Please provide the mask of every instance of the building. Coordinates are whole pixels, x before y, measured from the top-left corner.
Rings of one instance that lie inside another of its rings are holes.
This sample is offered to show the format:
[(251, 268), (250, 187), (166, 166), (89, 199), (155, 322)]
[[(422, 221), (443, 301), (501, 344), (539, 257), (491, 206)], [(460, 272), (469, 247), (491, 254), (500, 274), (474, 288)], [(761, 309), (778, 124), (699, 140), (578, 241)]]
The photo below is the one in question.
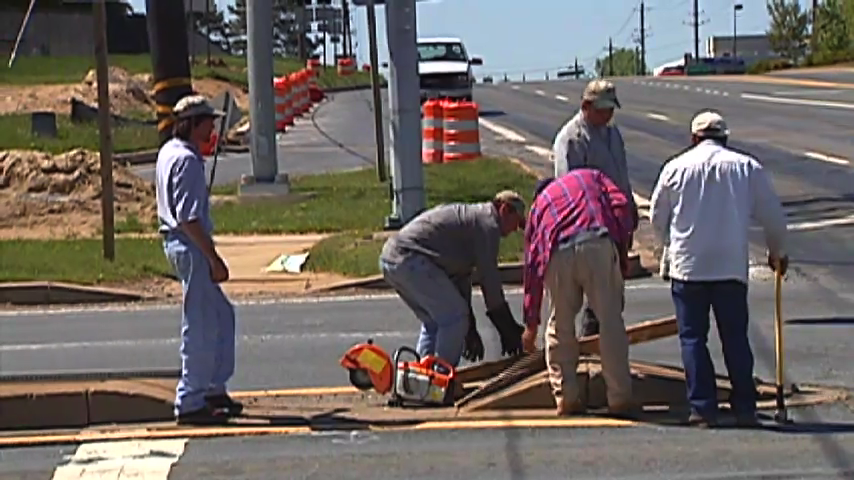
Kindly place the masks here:
[[(93, 10), (91, 0), (75, 0), (42, 7), (37, 3), (18, 49), (18, 56), (42, 55), (47, 56), (86, 56), (94, 54)], [(108, 0), (106, 5), (108, 53), (113, 54), (143, 54), (149, 52), (146, 15), (132, 12), (128, 4), (118, 1)], [(16, 38), (25, 16), (26, 8), (9, 8), (0, 6), (0, 52), (8, 59), (15, 42)], [(188, 21), (188, 45), (191, 54), (200, 55), (205, 54), (209, 40), (192, 29)], [(222, 51), (217, 44), (211, 44), (211, 54), (222, 55)]]
[(743, 59), (748, 66), (762, 60), (767, 60), (780, 58), (771, 47), (768, 35), (764, 34), (747, 34), (743, 35), (739, 34), (734, 43), (733, 36), (712, 36), (707, 38), (705, 54), (709, 57), (714, 58), (728, 57), (732, 55), (734, 45), (735, 45), (737, 57)]

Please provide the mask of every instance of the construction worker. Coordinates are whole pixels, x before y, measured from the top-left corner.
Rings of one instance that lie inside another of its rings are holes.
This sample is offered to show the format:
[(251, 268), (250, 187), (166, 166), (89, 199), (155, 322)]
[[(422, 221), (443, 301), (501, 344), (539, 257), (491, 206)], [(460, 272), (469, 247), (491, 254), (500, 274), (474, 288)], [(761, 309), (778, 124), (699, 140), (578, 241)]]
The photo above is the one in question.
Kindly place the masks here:
[(177, 388), (174, 410), (179, 424), (203, 424), (225, 422), (227, 417), (240, 414), (243, 406), (227, 394), (226, 383), (233, 374), (235, 366), (235, 310), (218, 284), (229, 279), (228, 267), (217, 251), (212, 239), (213, 224), (210, 215), (209, 194), (206, 185), (204, 158), (200, 153), (200, 146), (210, 138), (215, 118), (224, 115), (213, 108), (202, 95), (190, 95), (179, 100), (173, 108), (174, 118), (173, 137), (160, 148), (156, 164), (156, 197), (160, 233), (163, 237), (165, 254), (181, 282), (183, 294), (180, 354), (182, 363), (182, 373)]
[[(587, 85), (582, 94), (580, 110), (562, 126), (555, 138), (553, 144), (554, 176), (558, 177), (575, 168), (586, 167), (597, 168), (606, 174), (621, 190), (627, 198), (636, 220), (638, 214), (629, 177), (625, 147), (619, 128), (612, 122), (615, 108), (622, 108), (616, 94), (616, 88), (612, 82), (602, 79), (594, 79)], [(584, 311), (581, 336), (595, 335), (598, 331), (598, 322), (589, 305)], [(628, 248), (632, 248), (632, 241), (630, 237)]]
[(764, 229), (769, 265), (784, 274), (789, 262), (784, 252), (787, 224), (781, 204), (761, 164), (751, 156), (727, 147), (729, 131), (721, 114), (704, 110), (694, 117), (690, 126), (693, 147), (667, 163), (661, 171), (651, 198), (651, 222), (660, 241), (667, 247), (672, 298), (677, 318), (682, 358), (686, 373), (687, 395), (691, 408), (688, 422), (693, 425), (712, 426), (718, 422), (718, 405), (715, 370), (706, 344), (710, 326), (709, 309), (713, 310), (732, 389), (730, 404), (738, 425), (756, 425), (756, 392), (753, 378), (754, 360), (748, 336), (748, 237), (751, 217), (755, 218)]
[(488, 202), (469, 204), (460, 203), (439, 205), (419, 214), (384, 243), (379, 262), (384, 278), (422, 323), (416, 350), (419, 355), (437, 355), (455, 367), (463, 357), (470, 361), (482, 360), (484, 348), (471, 312), (471, 289), (473, 268), (477, 269), (488, 317), (498, 330), (503, 355), (514, 355), (520, 352), (522, 327), (515, 320), (505, 299), (498, 267), (498, 251), (501, 238), (524, 227), (525, 204), (518, 193), (503, 190)]
[(539, 323), (544, 284), (550, 299), (550, 315), (545, 334), (546, 359), (551, 387), (556, 402), (558, 415), (581, 413), (586, 408), (580, 401), (576, 375), (579, 347), (575, 334), (575, 320), (586, 294), (590, 307), (601, 322), (600, 350), (610, 413), (620, 416), (634, 414), (628, 355), (628, 339), (621, 313), (621, 301), (623, 294), (623, 276), (627, 263), (628, 241), (636, 222), (626, 195), (601, 170), (583, 167), (574, 169), (550, 182), (543, 182), (531, 206), (525, 231), (524, 310), (525, 331), (523, 335), (523, 348), (528, 352), (534, 352)]

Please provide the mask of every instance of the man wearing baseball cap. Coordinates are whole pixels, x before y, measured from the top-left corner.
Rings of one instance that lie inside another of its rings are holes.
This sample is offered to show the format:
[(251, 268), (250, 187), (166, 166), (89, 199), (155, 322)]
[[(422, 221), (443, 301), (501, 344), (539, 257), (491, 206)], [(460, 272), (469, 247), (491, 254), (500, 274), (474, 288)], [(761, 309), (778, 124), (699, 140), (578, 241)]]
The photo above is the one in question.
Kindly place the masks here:
[(525, 203), (518, 193), (506, 190), (498, 193), (489, 201), (477, 203), (461, 203), (438, 205), (416, 216), (398, 232), (387, 240), (381, 252), (379, 262), (384, 278), (422, 323), (416, 349), (419, 355), (436, 355), (456, 367), (462, 358), (473, 362), (484, 358), (484, 350), (471, 307), (472, 273), (477, 268), (488, 317), (498, 331), (503, 355), (514, 355), (521, 351), (522, 326), (516, 322), (505, 298), (498, 266), (500, 239), (525, 226)]
[(748, 272), (749, 230), (752, 218), (764, 229), (770, 267), (785, 274), (788, 263), (785, 248), (787, 225), (782, 206), (762, 165), (755, 158), (726, 146), (730, 131), (723, 117), (715, 111), (706, 110), (699, 113), (691, 120), (690, 129), (693, 146), (664, 165), (654, 188), (651, 200), (651, 223), (665, 250), (666, 274), (671, 282), (671, 292), (677, 319), (683, 364), (686, 372), (687, 394), (691, 409), (688, 423), (700, 426), (712, 426), (718, 422), (718, 405), (715, 372), (707, 346), (707, 338), (710, 326), (709, 309), (713, 310), (732, 389), (730, 403), (737, 425), (751, 426), (756, 424), (756, 392), (753, 378), (754, 360), (748, 336)]
[(173, 108), (173, 137), (163, 145), (159, 152), (156, 165), (156, 195), (160, 234), (163, 238), (164, 251), (182, 285), (183, 295), (181, 332), (182, 338), (181, 347), (182, 375), (177, 387), (174, 409), (178, 424), (205, 424), (226, 422), (227, 418), (241, 413), (243, 406), (228, 395), (226, 385), (235, 369), (235, 309), (218, 284), (229, 279), (228, 267), (217, 251), (212, 238), (213, 226), (203, 158), (199, 149), (210, 137), (216, 118), (224, 114), (211, 106), (204, 96), (190, 95), (180, 99)]
[[(622, 108), (616, 93), (616, 87), (611, 81), (604, 79), (594, 79), (587, 84), (581, 96), (581, 106), (577, 113), (560, 129), (553, 142), (554, 176), (559, 177), (572, 169), (587, 167), (598, 169), (607, 175), (621, 190), (627, 198), (632, 212), (636, 219), (638, 214), (629, 177), (625, 147), (619, 128), (612, 121), (616, 109)], [(593, 335), (599, 332), (599, 323), (589, 305), (584, 311), (581, 336)], [(633, 243), (631, 237), (628, 244), (630, 249)]]

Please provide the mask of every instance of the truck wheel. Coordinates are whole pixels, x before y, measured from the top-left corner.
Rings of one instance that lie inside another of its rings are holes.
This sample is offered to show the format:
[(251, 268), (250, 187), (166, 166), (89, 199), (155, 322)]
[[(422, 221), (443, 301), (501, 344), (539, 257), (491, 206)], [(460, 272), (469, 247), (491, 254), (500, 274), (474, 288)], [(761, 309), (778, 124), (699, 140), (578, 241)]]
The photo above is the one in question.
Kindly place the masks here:
[(463, 97), (463, 100), (466, 102), (472, 102), (473, 100), (473, 99), (472, 95), (467, 95)]

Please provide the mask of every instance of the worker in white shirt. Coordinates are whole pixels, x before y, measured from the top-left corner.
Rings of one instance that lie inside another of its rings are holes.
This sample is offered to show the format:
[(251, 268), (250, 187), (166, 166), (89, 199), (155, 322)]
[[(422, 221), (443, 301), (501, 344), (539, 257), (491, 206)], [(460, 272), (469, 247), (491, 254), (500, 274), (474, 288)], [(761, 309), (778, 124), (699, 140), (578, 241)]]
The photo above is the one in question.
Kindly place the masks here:
[(671, 290), (678, 326), (682, 358), (686, 374), (687, 394), (691, 409), (688, 424), (713, 427), (718, 421), (718, 406), (715, 371), (707, 346), (710, 325), (709, 310), (713, 310), (732, 389), (730, 404), (738, 426), (756, 425), (756, 392), (753, 378), (754, 360), (748, 336), (748, 233), (752, 216), (764, 230), (770, 267), (785, 274), (789, 260), (784, 252), (787, 229), (786, 219), (780, 202), (762, 165), (750, 156), (727, 147), (729, 132), (722, 116), (712, 111), (702, 111), (691, 121), (691, 133), (694, 146), (667, 163), (661, 172), (651, 198), (651, 222), (668, 255)]

